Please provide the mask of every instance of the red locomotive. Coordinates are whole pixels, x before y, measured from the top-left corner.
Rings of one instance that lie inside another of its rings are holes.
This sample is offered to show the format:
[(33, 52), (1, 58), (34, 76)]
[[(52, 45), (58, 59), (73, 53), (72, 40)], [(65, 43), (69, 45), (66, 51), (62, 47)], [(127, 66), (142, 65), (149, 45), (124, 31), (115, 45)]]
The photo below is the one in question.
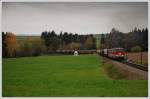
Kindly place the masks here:
[(126, 53), (124, 48), (113, 48), (111, 49), (103, 49), (99, 51), (99, 54), (113, 59), (118, 60), (123, 60), (127, 58), (127, 53)]

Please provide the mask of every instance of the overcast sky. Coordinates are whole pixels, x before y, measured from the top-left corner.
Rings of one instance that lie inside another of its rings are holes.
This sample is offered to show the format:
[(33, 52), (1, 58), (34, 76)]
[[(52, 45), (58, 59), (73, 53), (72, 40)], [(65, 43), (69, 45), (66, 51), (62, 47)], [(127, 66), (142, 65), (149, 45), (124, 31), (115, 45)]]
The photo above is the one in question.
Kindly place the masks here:
[(66, 32), (65, 31), (74, 33), (85, 34), (92, 34), (109, 33), (110, 31), (113, 27), (117, 29), (122, 32), (128, 32), (135, 28), (133, 27), (144, 28), (148, 26), (148, 3), (144, 3), (140, 2), (136, 3), (127, 3), (121, 2), (123, 3), (117, 3), (113, 2), (107, 3), (98, 2), (94, 3), (90, 2), (82, 2), (84, 3), (74, 2), (70, 3), (60, 2), (47, 2), (43, 3), (39, 2), (25, 2), (27, 3), (22, 2), (18, 3), (14, 2), (13, 3), (9, 2), (3, 2), (2, 7), (2, 31), (7, 32), (13, 32), (18, 35), (40, 35), (42, 31), (48, 30), (55, 30), (56, 33), (60, 33), (60, 31)]

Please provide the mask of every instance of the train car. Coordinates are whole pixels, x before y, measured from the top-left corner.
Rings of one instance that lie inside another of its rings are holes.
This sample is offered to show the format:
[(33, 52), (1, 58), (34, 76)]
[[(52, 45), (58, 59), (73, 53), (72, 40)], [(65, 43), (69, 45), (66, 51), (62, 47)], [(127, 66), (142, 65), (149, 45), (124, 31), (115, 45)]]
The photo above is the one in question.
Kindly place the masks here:
[(110, 49), (101, 49), (99, 52), (100, 55), (113, 59), (118, 60), (122, 60), (126, 59), (127, 55), (127, 53), (126, 53), (124, 48), (114, 48)]
[(122, 60), (126, 59), (126, 55), (127, 55), (124, 49), (125, 48), (111, 48), (113, 49), (109, 49), (108, 52), (108, 57), (114, 59), (118, 60)]
[(103, 51), (103, 55), (107, 57), (108, 55), (108, 49), (104, 49)]

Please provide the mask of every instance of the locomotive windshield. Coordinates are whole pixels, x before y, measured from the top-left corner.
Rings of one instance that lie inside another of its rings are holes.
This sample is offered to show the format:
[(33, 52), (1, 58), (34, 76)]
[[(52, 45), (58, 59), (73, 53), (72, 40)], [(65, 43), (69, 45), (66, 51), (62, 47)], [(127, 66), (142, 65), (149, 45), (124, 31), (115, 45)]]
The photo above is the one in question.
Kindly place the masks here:
[(126, 51), (122, 48), (115, 48), (114, 51), (119, 52), (123, 52)]

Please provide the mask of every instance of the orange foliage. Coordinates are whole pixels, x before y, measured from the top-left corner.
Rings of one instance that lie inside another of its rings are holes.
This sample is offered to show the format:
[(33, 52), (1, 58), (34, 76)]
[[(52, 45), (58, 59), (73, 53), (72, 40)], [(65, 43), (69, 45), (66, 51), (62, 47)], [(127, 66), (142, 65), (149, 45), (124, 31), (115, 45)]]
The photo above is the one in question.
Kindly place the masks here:
[(11, 57), (15, 56), (17, 50), (19, 46), (17, 43), (16, 38), (16, 37), (13, 33), (7, 32), (6, 34), (5, 41), (4, 41), (6, 45), (7, 53), (8, 51), (8, 56)]

